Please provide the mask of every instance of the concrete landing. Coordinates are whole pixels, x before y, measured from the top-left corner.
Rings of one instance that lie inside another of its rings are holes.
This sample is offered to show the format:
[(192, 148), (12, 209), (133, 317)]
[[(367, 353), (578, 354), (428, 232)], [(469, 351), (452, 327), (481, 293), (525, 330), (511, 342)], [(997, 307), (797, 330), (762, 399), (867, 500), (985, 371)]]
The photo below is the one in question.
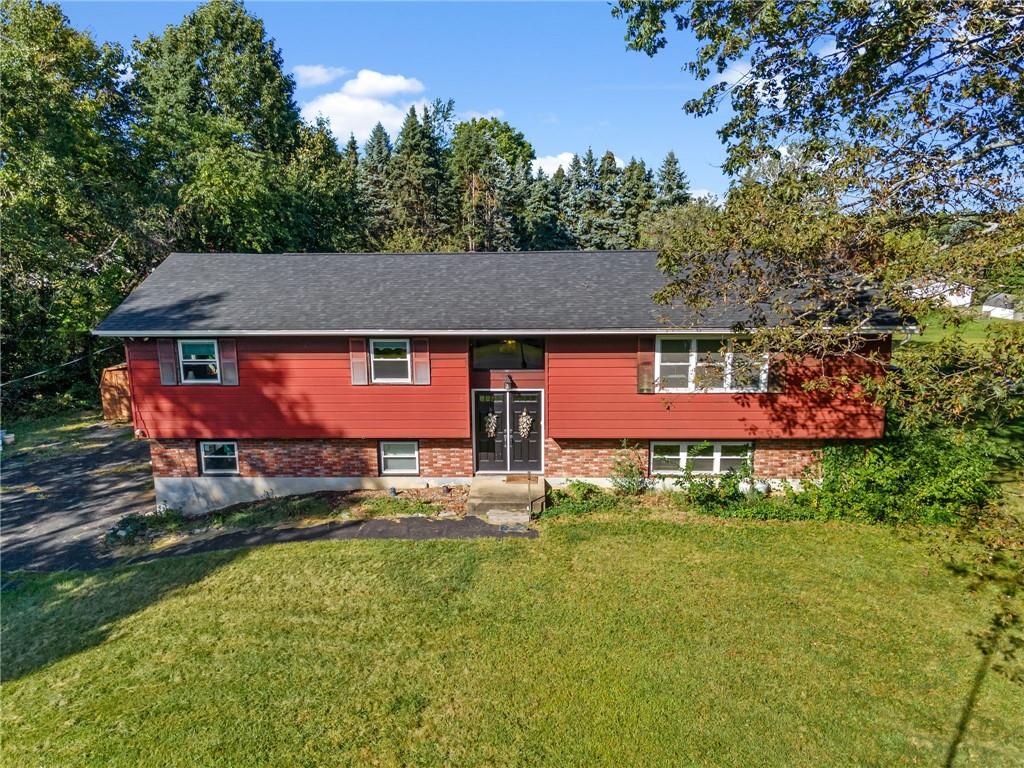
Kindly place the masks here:
[(537, 514), (544, 509), (546, 486), (543, 476), (531, 476), (528, 482), (526, 476), (478, 475), (472, 479), (467, 505), (467, 514), (487, 520), (494, 525), (525, 525), (533, 514)]

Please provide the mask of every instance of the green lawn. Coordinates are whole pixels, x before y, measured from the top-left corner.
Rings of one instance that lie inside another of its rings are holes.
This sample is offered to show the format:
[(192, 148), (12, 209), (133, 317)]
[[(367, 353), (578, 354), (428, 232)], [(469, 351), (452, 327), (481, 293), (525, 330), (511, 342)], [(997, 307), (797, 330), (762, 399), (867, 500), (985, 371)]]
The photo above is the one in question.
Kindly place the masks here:
[[(64, 454), (90, 451), (105, 446), (109, 440), (108, 436), (97, 439), (96, 430), (105, 424), (101, 412), (92, 410), (67, 412), (40, 418), (22, 418), (3, 422), (3, 429), (15, 435), (15, 443), (4, 447), (3, 459), (27, 458), (38, 460)], [(123, 439), (128, 440), (132, 438), (131, 429), (123, 428)]]
[[(702, 765), (711, 766), (942, 765), (980, 660), (968, 633), (985, 625), (989, 606), (941, 567), (926, 537), (849, 524), (631, 520), (544, 522), (540, 539), (429, 542), (359, 541), (286, 545), (156, 562), (86, 575), (21, 576), (3, 591), (3, 766), (506, 765)], [(955, 764), (991, 767), (1024, 765), (1024, 689), (991, 672), (984, 680)]]

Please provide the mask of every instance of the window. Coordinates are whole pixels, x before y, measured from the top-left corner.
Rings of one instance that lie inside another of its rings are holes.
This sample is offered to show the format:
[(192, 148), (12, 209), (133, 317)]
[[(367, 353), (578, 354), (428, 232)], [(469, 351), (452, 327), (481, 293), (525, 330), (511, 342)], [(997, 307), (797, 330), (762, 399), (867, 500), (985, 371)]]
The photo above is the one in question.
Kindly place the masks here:
[(751, 460), (751, 443), (721, 442), (703, 442), (651, 442), (651, 474), (681, 474), (686, 467), (696, 474), (723, 474), (731, 471), (738, 472)]
[(238, 463), (237, 442), (209, 441), (200, 441), (199, 448), (202, 474), (238, 474), (239, 470)]
[(472, 366), (474, 370), (542, 370), (544, 366), (544, 341), (540, 338), (520, 338), (518, 339), (474, 339), (472, 343)]
[(418, 443), (414, 441), (382, 441), (380, 444), (381, 474), (388, 475), (413, 475), (418, 474)]
[(408, 339), (375, 339), (370, 341), (371, 361), (371, 380), (376, 383), (410, 383), (410, 343)]
[(767, 390), (768, 372), (768, 361), (766, 357), (749, 354), (745, 350), (748, 344), (745, 340), (722, 337), (685, 337), (674, 336), (657, 338), (655, 361), (655, 374), (657, 390), (669, 392), (762, 392)]
[(218, 345), (216, 340), (178, 340), (181, 382), (186, 384), (199, 383), (220, 383), (220, 368), (218, 356)]

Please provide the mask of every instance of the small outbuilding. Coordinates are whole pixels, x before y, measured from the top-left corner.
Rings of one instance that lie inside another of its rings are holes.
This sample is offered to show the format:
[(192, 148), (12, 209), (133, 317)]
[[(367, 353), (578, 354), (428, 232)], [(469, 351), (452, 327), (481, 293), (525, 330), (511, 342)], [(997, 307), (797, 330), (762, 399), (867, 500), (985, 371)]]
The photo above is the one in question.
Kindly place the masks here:
[(994, 318), (1010, 320), (1019, 320), (1024, 319), (1024, 305), (1018, 297), (1010, 293), (1002, 292), (991, 295), (985, 299), (982, 305), (982, 314)]
[(100, 387), (100, 393), (104, 420), (120, 422), (131, 422), (131, 396), (127, 363), (122, 363), (104, 369), (101, 376)]

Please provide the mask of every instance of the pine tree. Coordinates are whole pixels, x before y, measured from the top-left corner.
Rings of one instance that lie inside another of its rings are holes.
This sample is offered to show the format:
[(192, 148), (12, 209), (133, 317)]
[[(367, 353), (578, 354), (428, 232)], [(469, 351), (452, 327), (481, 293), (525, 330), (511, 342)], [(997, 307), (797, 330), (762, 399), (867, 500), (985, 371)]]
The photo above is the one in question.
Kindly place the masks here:
[(658, 172), (657, 181), (657, 195), (655, 203), (655, 207), (659, 210), (674, 206), (686, 204), (690, 200), (689, 183), (685, 173), (681, 171), (677, 158), (673, 151), (669, 151), (664, 160)]
[(388, 171), (388, 196), (396, 225), (390, 247), (396, 250), (433, 250), (450, 247), (456, 208), (456, 188), (449, 171), (449, 149), (447, 145), (453, 105), (439, 101), (422, 109), (422, 120), (417, 115), (415, 107), (411, 107), (400, 132)]
[(366, 231), (366, 248), (380, 250), (390, 237), (393, 223), (387, 185), (388, 171), (392, 156), (392, 146), (390, 138), (382, 124), (378, 122), (372, 130), (364, 148), (363, 157), (358, 169), (358, 180), (359, 198), (364, 206)]
[(621, 249), (627, 247), (627, 238), (624, 212), (619, 190), (621, 172), (618, 167), (615, 155), (608, 150), (602, 157), (597, 173), (598, 181), (598, 191), (596, 208), (594, 214), (593, 237), (593, 247), (603, 249)]
[(652, 207), (655, 196), (655, 188), (652, 174), (643, 161), (632, 158), (622, 173), (619, 189), (622, 205), (625, 241), (628, 248), (635, 248), (639, 246), (641, 231), (641, 222), (644, 216)]
[(571, 241), (560, 216), (559, 207), (559, 187), (554, 180), (548, 178), (542, 169), (538, 169), (536, 177), (531, 184), (525, 210), (525, 222), (526, 235), (525, 248), (533, 250), (558, 250), (570, 247)]

